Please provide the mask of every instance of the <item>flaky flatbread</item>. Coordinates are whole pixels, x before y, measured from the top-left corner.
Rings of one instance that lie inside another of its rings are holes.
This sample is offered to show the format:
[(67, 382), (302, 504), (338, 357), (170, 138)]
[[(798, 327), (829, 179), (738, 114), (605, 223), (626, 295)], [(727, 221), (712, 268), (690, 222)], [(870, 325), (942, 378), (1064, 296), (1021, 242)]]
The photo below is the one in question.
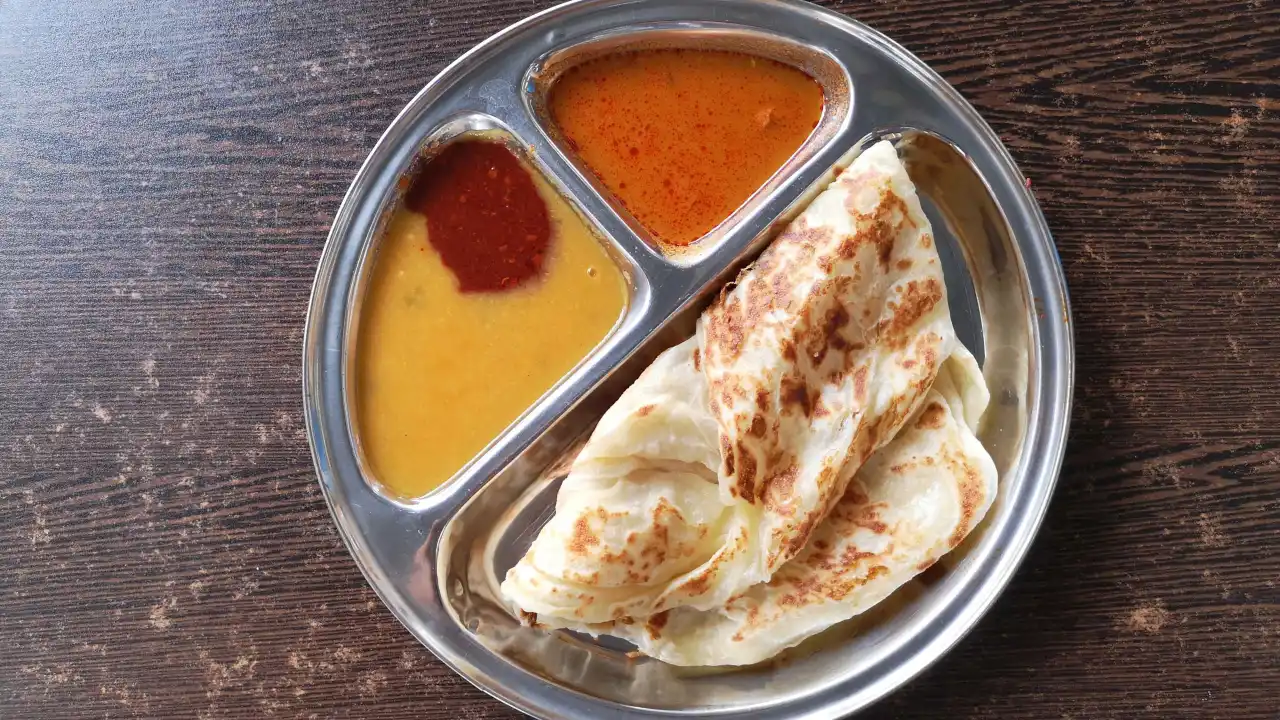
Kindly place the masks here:
[(780, 568), (771, 578), (729, 599), (724, 605), (704, 611), (685, 606), (647, 617), (576, 629), (595, 634), (608, 634), (630, 640), (646, 655), (677, 665), (744, 665), (763, 661), (817, 633), (866, 611), (958, 545), (983, 518), (996, 494), (996, 467), (973, 432), (989, 397), (976, 364), (966, 351), (948, 360), (922, 406), (899, 434), (859, 469), (839, 501), (800, 554)]
[(525, 615), (535, 614), (541, 624), (563, 627), (648, 617), (676, 608), (714, 610), (754, 585), (766, 581), (803, 550), (867, 457), (890, 441), (923, 401), (943, 362), (960, 349), (948, 312), (940, 261), (915, 191), (892, 146), (883, 142), (863, 152), (703, 314), (695, 337), (661, 356), (604, 416), (560, 490), (555, 515), (502, 584), (502, 593)]

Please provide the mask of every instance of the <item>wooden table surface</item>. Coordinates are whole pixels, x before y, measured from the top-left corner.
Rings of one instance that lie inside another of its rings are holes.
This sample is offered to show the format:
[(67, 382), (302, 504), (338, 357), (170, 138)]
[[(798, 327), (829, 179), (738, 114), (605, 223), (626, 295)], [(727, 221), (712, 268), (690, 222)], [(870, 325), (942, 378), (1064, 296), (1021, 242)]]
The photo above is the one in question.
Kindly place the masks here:
[[(310, 284), (330, 220), (358, 166), (398, 110), (443, 65), (499, 28), (547, 5), (542, 2), (283, 0), (269, 2), (0, 0), (0, 718), (508, 718), (514, 714), (452, 674), (415, 642), (374, 597), (336, 535), (313, 474), (300, 408), (300, 338)], [(1280, 684), (1280, 72), (1280, 2), (862, 0), (837, 7), (891, 35), (943, 73), (990, 121), (1030, 179), (1056, 237), (1073, 297), (1078, 366), (1070, 445), (1061, 482), (1042, 533), (1010, 588), (972, 634), (938, 665), (868, 713), (871, 718), (1276, 718)]]

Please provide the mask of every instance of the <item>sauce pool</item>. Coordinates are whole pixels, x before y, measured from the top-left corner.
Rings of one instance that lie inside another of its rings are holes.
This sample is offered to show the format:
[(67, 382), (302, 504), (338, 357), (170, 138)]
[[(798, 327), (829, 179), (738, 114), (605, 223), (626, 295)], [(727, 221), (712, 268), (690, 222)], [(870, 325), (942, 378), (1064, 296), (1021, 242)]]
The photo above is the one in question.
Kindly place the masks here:
[(551, 116), (567, 143), (612, 194), (658, 242), (682, 247), (699, 239), (735, 211), (797, 151), (820, 121), (825, 103), (821, 86), (804, 72), (783, 63), (743, 53), (710, 50), (658, 49), (620, 52), (589, 60), (567, 70), (553, 85), (547, 98)]
[(355, 419), (365, 466), (388, 494), (405, 499), (417, 498), (449, 479), (607, 337), (626, 307), (626, 279), (593, 232), (562, 197), (503, 144), (480, 137), (444, 147), (422, 169), (379, 242), (364, 296), (353, 361)]

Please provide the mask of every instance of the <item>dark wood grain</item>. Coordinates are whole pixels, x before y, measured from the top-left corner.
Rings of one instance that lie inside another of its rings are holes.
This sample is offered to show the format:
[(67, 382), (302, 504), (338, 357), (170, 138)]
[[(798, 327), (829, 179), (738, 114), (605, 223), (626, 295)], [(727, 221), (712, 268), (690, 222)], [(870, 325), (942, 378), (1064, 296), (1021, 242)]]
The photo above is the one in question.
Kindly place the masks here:
[[(546, 5), (541, 2), (286, 0), (267, 3), (0, 0), (0, 614), (0, 718), (502, 718), (513, 714), (442, 667), (403, 630), (370, 592), (334, 532), (312, 474), (300, 408), (300, 340), (306, 301), (328, 223), (358, 165), (398, 109), (444, 64), (493, 31)], [(1273, 2), (864, 1), (836, 6), (886, 32), (928, 61), (981, 110), (1032, 180), (1070, 277), (1078, 352), (1077, 388), (1067, 463), (1045, 528), (1011, 587), (973, 633), (940, 664), (867, 714), (879, 718), (1276, 718), (1280, 683), (1280, 88), (1280, 4)]]

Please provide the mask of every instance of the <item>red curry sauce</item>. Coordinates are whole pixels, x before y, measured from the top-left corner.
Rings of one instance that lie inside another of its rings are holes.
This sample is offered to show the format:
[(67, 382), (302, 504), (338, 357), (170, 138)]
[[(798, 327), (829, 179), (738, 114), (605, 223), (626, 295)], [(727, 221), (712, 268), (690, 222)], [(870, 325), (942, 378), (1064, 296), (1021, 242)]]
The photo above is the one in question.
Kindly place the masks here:
[(656, 49), (619, 52), (584, 62), (566, 71), (551, 88), (548, 101), (551, 116), (573, 151), (658, 242), (680, 246), (695, 242), (735, 211), (796, 152), (815, 128), (823, 113), (824, 97), (820, 84), (797, 68), (775, 61), (738, 52), (682, 49)]

